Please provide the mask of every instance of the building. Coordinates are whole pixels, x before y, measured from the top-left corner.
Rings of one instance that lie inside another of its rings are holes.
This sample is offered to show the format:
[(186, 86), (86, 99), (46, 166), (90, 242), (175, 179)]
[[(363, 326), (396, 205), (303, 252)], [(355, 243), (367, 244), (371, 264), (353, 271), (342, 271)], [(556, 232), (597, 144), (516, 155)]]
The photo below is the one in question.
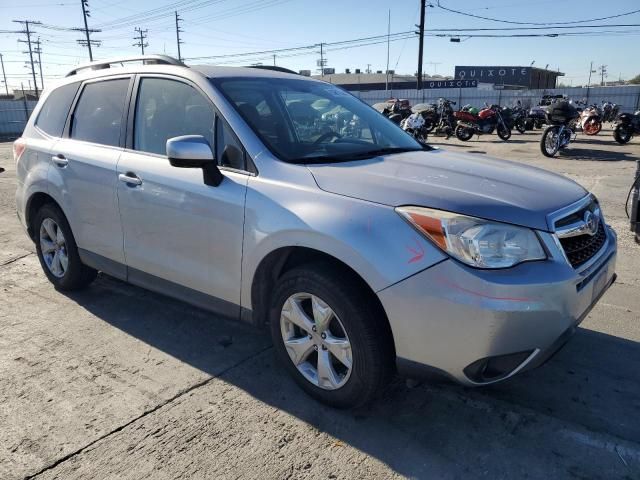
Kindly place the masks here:
[[(348, 68), (345, 73), (335, 73), (322, 75), (313, 75), (313, 78), (319, 79), (340, 86), (349, 91), (385, 90), (388, 77), (388, 90), (407, 89), (415, 89), (417, 85), (417, 77), (413, 75), (403, 75), (390, 71), (388, 75), (380, 71), (373, 73), (362, 73), (358, 68), (352, 73)], [(424, 76), (424, 83), (431, 80), (440, 81), (452, 78), (436, 75), (432, 77)]]
[(478, 81), (479, 85), (484, 84), (506, 89), (548, 89), (557, 88), (557, 78), (564, 75), (564, 73), (535, 67), (509, 66), (455, 66), (455, 78), (467, 80), (474, 79)]

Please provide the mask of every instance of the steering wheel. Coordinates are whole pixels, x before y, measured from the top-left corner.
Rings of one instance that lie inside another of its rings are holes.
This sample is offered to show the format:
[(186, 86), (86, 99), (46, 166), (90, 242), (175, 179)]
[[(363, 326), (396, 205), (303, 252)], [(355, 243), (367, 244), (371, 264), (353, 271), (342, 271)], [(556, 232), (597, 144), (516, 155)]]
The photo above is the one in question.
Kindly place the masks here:
[(328, 139), (331, 138), (335, 137), (337, 139), (342, 138), (342, 135), (334, 131), (330, 131), (323, 134), (319, 137), (313, 142), (314, 145), (319, 144)]

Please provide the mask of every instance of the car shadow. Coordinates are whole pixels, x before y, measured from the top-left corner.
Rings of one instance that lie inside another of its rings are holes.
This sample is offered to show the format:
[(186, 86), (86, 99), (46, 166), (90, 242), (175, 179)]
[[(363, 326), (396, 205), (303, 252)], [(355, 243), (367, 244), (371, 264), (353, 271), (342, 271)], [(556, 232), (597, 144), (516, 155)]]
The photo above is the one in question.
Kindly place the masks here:
[(593, 149), (576, 147), (574, 146), (584, 142), (575, 142), (565, 149), (559, 151), (558, 156), (562, 158), (573, 158), (587, 161), (591, 160), (596, 161), (635, 161), (636, 157), (628, 152), (624, 152), (607, 150), (595, 150)]
[[(272, 349), (246, 356), (245, 362), (223, 374), (219, 379), (242, 389), (256, 399), (300, 419), (312, 427), (381, 461), (399, 474), (414, 478), (437, 477), (477, 476), (480, 461), (484, 478), (516, 478), (543, 454), (553, 459), (554, 464), (537, 466), (544, 472), (566, 472), (567, 466), (576, 455), (575, 443), (561, 433), (567, 429), (577, 428), (640, 443), (640, 387), (637, 380), (640, 367), (640, 348), (636, 342), (580, 328), (573, 340), (543, 367), (492, 387), (469, 389), (443, 381), (416, 384), (398, 380), (373, 405), (349, 411), (338, 411), (322, 406), (305, 395), (276, 362)], [(224, 344), (231, 354), (236, 345), (230, 331), (234, 329), (229, 321), (183, 303), (124, 283), (102, 274), (88, 290), (67, 294), (79, 305), (110, 325), (214, 377), (220, 372), (220, 352), (214, 353), (212, 344)], [(527, 439), (544, 427), (536, 425), (540, 415), (563, 430), (531, 442)], [(578, 478), (593, 478), (593, 468), (612, 468), (603, 459), (575, 466)], [(255, 344), (268, 345), (267, 333), (246, 325), (249, 337), (255, 336)], [(130, 298), (136, 298), (135, 310), (123, 316), (123, 306), (131, 304)], [(537, 478), (558, 478), (552, 473)]]

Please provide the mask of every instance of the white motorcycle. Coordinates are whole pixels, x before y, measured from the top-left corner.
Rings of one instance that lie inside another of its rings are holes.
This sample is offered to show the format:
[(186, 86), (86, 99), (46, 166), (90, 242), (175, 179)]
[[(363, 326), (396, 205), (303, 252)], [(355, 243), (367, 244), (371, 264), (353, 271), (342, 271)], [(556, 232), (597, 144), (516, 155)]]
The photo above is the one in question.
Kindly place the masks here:
[(403, 130), (420, 142), (424, 143), (427, 141), (428, 131), (424, 117), (419, 113), (413, 113), (401, 121), (400, 126)]

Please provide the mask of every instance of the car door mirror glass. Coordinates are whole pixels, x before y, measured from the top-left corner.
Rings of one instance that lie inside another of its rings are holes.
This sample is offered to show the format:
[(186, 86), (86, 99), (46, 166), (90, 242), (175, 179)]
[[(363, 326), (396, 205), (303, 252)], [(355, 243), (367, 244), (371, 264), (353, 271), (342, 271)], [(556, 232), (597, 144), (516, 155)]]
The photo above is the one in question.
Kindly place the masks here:
[(201, 135), (186, 135), (177, 137), (169, 138), (166, 142), (166, 154), (171, 165), (178, 168), (199, 168), (203, 170), (203, 177), (205, 185), (218, 186), (221, 182), (223, 177), (216, 164), (212, 148), (208, 141)]

